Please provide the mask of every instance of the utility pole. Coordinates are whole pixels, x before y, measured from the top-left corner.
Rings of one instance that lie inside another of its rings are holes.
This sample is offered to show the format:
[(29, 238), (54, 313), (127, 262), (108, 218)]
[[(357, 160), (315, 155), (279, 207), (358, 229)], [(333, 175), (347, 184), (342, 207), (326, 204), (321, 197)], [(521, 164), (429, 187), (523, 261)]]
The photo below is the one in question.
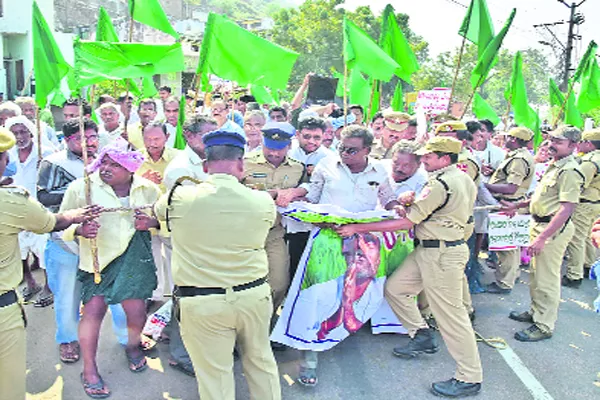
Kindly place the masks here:
[(582, 5), (587, 0), (582, 0), (578, 3), (573, 2), (571, 5), (567, 4), (565, 0), (557, 0), (566, 6), (570, 9), (569, 27), (569, 31), (567, 39), (567, 44), (565, 52), (565, 66), (563, 74), (563, 79), (561, 83), (560, 87), (563, 92), (567, 91), (569, 86), (569, 79), (571, 68), (571, 62), (573, 46), (573, 41), (575, 37), (574, 33), (574, 29), (575, 25), (579, 25), (585, 21), (584, 17), (580, 14), (576, 14), (576, 9)]

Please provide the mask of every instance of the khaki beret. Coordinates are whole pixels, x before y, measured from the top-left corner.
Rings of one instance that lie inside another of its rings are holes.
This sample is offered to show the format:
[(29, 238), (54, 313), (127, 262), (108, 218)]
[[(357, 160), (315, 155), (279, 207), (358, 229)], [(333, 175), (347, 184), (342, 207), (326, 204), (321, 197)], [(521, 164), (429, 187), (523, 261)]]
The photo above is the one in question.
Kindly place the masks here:
[(394, 111), (390, 109), (383, 111), (384, 122), (386, 127), (392, 130), (400, 132), (405, 130), (408, 126), (408, 123), (411, 117), (406, 113)]
[(509, 130), (508, 135), (520, 139), (527, 141), (530, 141), (534, 136), (534, 132), (531, 130), (527, 128), (523, 127), (516, 127)]
[(437, 152), (459, 154), (462, 150), (462, 142), (455, 139), (451, 137), (437, 136), (430, 139), (425, 145), (425, 146), (415, 152), (416, 155), (424, 155), (430, 153)]
[(600, 141), (600, 128), (596, 128), (596, 129), (584, 131), (582, 134), (582, 136), (581, 140), (584, 141)]
[(573, 142), (579, 142), (581, 139), (581, 132), (578, 128), (571, 126), (566, 125), (557, 128), (556, 130), (549, 132), (549, 136), (556, 138), (569, 140)]
[(15, 144), (16, 143), (16, 139), (13, 133), (9, 130), (3, 127), (0, 127), (0, 153), (5, 152), (12, 148)]
[(464, 131), (468, 130), (466, 124), (460, 121), (448, 121), (441, 124), (436, 128), (435, 133), (437, 135), (441, 134), (439, 133), (444, 133), (460, 131)]

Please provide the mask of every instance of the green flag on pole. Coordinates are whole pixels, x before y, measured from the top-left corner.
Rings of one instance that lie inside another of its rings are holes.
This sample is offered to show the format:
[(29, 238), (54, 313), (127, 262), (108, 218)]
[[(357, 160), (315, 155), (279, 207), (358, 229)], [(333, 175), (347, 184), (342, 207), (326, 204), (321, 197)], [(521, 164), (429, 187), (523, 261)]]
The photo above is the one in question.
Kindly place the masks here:
[(151, 98), (155, 97), (158, 93), (158, 91), (154, 82), (153, 78), (151, 76), (149, 77), (144, 77), (142, 80), (142, 97), (147, 98)]
[(357, 104), (362, 106), (364, 110), (368, 110), (371, 94), (371, 87), (370, 81), (364, 78), (360, 71), (356, 70), (351, 70), (348, 84), (349, 90), (349, 100), (351, 104)]
[(269, 104), (271, 105), (275, 103), (275, 101), (270, 91), (266, 87), (258, 85), (251, 85), (250, 89), (251, 95), (255, 97), (256, 102), (260, 104)]
[(399, 80), (398, 81), (395, 88), (393, 98), (391, 104), (391, 106), (392, 110), (397, 111), (404, 111), (404, 99), (402, 86), (402, 82), (403, 81)]
[(115, 43), (82, 41), (77, 39), (74, 44), (75, 66), (75, 78), (77, 87), (88, 86), (106, 80), (116, 80), (128, 78), (150, 77), (154, 75), (175, 72), (180, 72), (184, 70), (184, 59), (181, 44), (164, 45), (129, 43)]
[(580, 60), (578, 67), (575, 72), (573, 78), (573, 82), (579, 82), (584, 72), (588, 67), (591, 60), (595, 58), (595, 55), (598, 47), (595, 41), (591, 40), (586, 51)]
[(488, 45), (483, 53), (480, 57), (471, 75), (471, 82), (473, 89), (474, 89), (483, 83), (494, 64), (494, 62), (504, 39), (513, 21), (516, 14), (516, 9), (513, 9), (509, 17), (501, 31), (492, 40)]
[(172, 36), (176, 39), (179, 39), (179, 35), (174, 29), (170, 23), (163, 9), (158, 0), (129, 0), (129, 9), (131, 17), (136, 21), (154, 28)]
[(185, 95), (182, 95), (180, 99), (179, 109), (178, 120), (176, 131), (176, 135), (174, 143), (174, 148), (181, 150), (185, 149), (186, 145), (186, 141), (183, 134), (183, 126), (185, 122), (185, 118), (186, 102)]
[(275, 44), (244, 29), (221, 14), (210, 13), (208, 19), (200, 52), (197, 74), (202, 77), (204, 91), (208, 86), (208, 74), (213, 74), (223, 79), (235, 81), (240, 85), (254, 84), (268, 87), (272, 90), (285, 89), (293, 67), (299, 54)]
[(509, 96), (511, 105), (514, 111), (514, 120), (517, 125), (526, 127), (530, 129), (537, 135), (540, 133), (540, 121), (539, 117), (533, 108), (529, 105), (527, 91), (522, 71), (522, 57), (520, 52), (517, 52), (514, 58), (513, 63), (512, 75), (510, 82), (510, 92)]
[(478, 46), (478, 58), (481, 58), (487, 46), (494, 39), (494, 26), (485, 0), (472, 0), (469, 7), (466, 15), (459, 30), (458, 34)]
[(571, 125), (582, 129), (584, 125), (584, 121), (575, 103), (575, 97), (572, 91), (565, 105), (565, 96), (560, 90), (555, 82), (552, 78), (549, 78), (549, 89), (550, 103), (554, 115), (558, 111), (565, 106), (565, 113), (564, 120), (567, 125)]
[(111, 19), (106, 10), (102, 7), (100, 7), (97, 26), (96, 29), (96, 36), (95, 40), (98, 41), (115, 42), (119, 42), (119, 38)]
[(396, 70), (395, 75), (407, 82), (411, 84), (411, 77), (415, 72), (419, 70), (419, 65), (416, 57), (410, 45), (398, 25), (393, 7), (388, 4), (384, 10), (382, 18), (382, 28), (380, 42), (381, 47), (391, 58), (397, 62), (400, 67)]
[(36, 86), (35, 95), (36, 104), (42, 109), (46, 107), (49, 97), (55, 92), (60, 90), (61, 82), (71, 69), (70, 65), (66, 63), (49, 27), (36, 2), (34, 0), (32, 15), (32, 36), (33, 58), (34, 73)]
[(595, 48), (598, 46), (594, 46), (594, 50), (591, 57), (590, 56), (581, 73), (581, 85), (577, 101), (577, 107), (582, 113), (586, 113), (600, 106), (600, 68), (595, 56)]
[(383, 50), (363, 31), (351, 21), (344, 17), (343, 44), (343, 52), (344, 60), (347, 65), (349, 70), (357, 70), (363, 72), (371, 78), (388, 82), (395, 73), (402, 67)]
[(494, 126), (498, 125), (501, 120), (497, 114), (491, 106), (478, 94), (480, 93), (475, 93), (473, 101), (472, 111), (477, 118), (481, 120), (484, 119), (490, 120), (494, 125)]

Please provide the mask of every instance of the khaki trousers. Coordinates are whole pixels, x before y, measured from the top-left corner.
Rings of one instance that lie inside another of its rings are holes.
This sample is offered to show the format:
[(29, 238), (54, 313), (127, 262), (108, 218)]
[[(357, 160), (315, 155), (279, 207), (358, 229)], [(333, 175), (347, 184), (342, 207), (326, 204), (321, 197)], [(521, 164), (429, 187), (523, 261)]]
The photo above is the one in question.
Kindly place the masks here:
[(520, 273), (520, 248), (512, 250), (499, 251), (495, 253), (498, 255), (499, 263), (495, 271), (495, 278), (497, 283), (501, 288), (512, 289)]
[[(595, 262), (597, 258), (597, 250), (593, 244), (593, 243), (590, 236), (587, 240), (586, 243), (586, 251), (584, 267), (586, 268), (590, 268)], [(591, 231), (590, 234), (591, 236)]]
[(235, 388), (233, 368), (233, 352), (236, 341), (240, 351), (244, 374), (247, 379), (251, 400), (281, 400), (281, 391), (278, 370), (270, 345), (269, 336), (269, 323), (272, 313), (271, 290), (268, 285), (264, 285), (238, 292), (228, 288), (226, 295), (212, 295), (180, 298), (181, 326), (181, 336), (191, 358), (196, 374), (200, 399), (205, 400), (235, 400)]
[(567, 264), (567, 272), (566, 274), (569, 279), (576, 280), (583, 279), (584, 271), (584, 265), (591, 254), (588, 253), (588, 248), (591, 243), (590, 235), (592, 226), (600, 212), (600, 205), (587, 203), (579, 203), (576, 207), (572, 215), (571, 219), (574, 225), (575, 232), (573, 237), (569, 243), (567, 249), (569, 256), (569, 260)]
[(20, 307), (17, 303), (8, 306), (0, 308), (0, 397), (4, 400), (21, 400), (25, 399), (26, 391), (26, 335)]
[[(421, 313), (424, 318), (428, 318), (433, 316), (427, 297), (423, 290), (417, 297), (418, 307)], [(468, 313), (470, 314), (474, 312), (474, 309), (466, 275), (464, 276), (462, 293), (463, 295), (463, 303)]]
[(284, 239), (285, 229), (279, 224), (270, 230), (266, 240), (265, 249), (267, 253), (269, 267), (268, 282), (271, 287), (272, 293), (274, 311), (276, 311), (282, 303), (289, 288), (290, 282), (290, 261), (287, 246)]
[(466, 244), (454, 247), (446, 247), (442, 244), (441, 248), (425, 248), (419, 245), (386, 282), (385, 295), (392, 309), (409, 333), (412, 338), (417, 330), (427, 326), (420, 313), (414, 298), (422, 291), (424, 291), (447, 348), (457, 364), (455, 379), (470, 383), (478, 383), (482, 381), (482, 369), (474, 332), (463, 299), (465, 277), (464, 269), (470, 253)]
[[(558, 314), (558, 309), (560, 301), (561, 279), (561, 270), (562, 262), (568, 243), (573, 236), (575, 229), (572, 222), (569, 222), (562, 231), (557, 232), (551, 239), (547, 240), (542, 252), (538, 255), (532, 258), (532, 263), (530, 279), (531, 312), (534, 322), (541, 330), (546, 332), (555, 330), (554, 329)], [(532, 222), (530, 238), (531, 242), (546, 228), (547, 223), (538, 223)]]
[(171, 270), (171, 264), (172, 248), (170, 238), (165, 238), (158, 235), (152, 235), (152, 249), (154, 261), (155, 261), (157, 278), (157, 288), (153, 291), (152, 300), (159, 301), (166, 301), (165, 296), (172, 294), (174, 285), (173, 282)]

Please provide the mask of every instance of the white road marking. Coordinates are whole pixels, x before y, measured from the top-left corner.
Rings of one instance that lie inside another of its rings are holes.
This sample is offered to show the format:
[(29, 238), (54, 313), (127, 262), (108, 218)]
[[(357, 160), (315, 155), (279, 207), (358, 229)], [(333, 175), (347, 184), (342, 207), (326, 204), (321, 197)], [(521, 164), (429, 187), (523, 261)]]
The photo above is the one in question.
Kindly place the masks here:
[(531, 393), (534, 400), (554, 400), (553, 398), (526, 366), (509, 345), (505, 349), (501, 350), (499, 349), (498, 351), (508, 365)]

